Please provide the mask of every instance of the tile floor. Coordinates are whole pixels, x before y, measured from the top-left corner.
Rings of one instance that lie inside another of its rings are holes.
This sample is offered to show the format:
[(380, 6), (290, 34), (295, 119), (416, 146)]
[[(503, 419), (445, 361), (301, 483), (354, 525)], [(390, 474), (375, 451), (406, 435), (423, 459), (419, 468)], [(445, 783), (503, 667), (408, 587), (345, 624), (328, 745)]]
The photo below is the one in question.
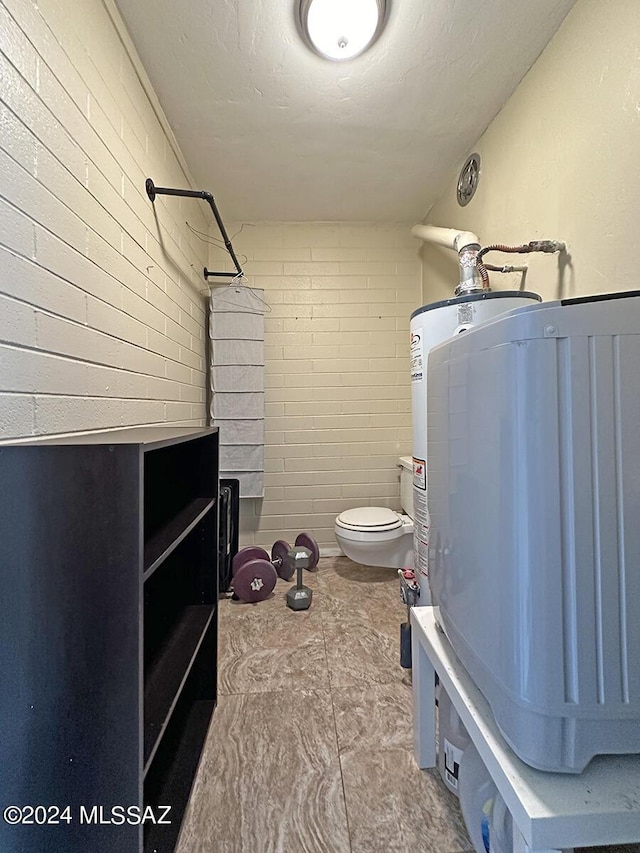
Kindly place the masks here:
[[(292, 582), (279, 581), (272, 598), (255, 606), (222, 600), (220, 612), (219, 697), (176, 853), (473, 853), (456, 799), (448, 792), (435, 771), (419, 771), (412, 757), (411, 688), (409, 675), (399, 667), (399, 624), (407, 614), (399, 599), (397, 578), (391, 570), (364, 568), (342, 558), (322, 559), (317, 572), (305, 574), (305, 583), (315, 590), (311, 610), (295, 614), (285, 606), (284, 595)], [(640, 853), (640, 845), (587, 848), (574, 853)]]
[(220, 611), (219, 697), (176, 853), (424, 853), (465, 853), (472, 850), (457, 803), (434, 771), (419, 771), (412, 756), (411, 689), (409, 675), (399, 667), (399, 625), (407, 613), (399, 600), (398, 581), (392, 570), (360, 567), (343, 558), (323, 558), (315, 573), (305, 573), (305, 583), (314, 589), (311, 609), (297, 614), (285, 607), (284, 595), (292, 582), (279, 581), (273, 598), (254, 606), (223, 600)]

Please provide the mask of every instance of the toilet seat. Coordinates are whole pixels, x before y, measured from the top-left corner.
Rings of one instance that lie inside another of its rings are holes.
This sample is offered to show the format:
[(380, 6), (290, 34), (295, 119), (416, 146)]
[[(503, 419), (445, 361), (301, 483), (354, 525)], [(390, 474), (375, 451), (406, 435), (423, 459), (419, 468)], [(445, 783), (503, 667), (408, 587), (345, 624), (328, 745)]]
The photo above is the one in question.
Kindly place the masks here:
[(360, 507), (342, 512), (335, 520), (336, 526), (345, 530), (370, 534), (385, 533), (399, 529), (403, 526), (403, 522), (399, 514), (390, 509), (383, 507)]
[(413, 504), (413, 458), (409, 456), (399, 458), (400, 474), (400, 505), (403, 510), (395, 511), (387, 507), (373, 506), (362, 506), (346, 510), (335, 517), (334, 532), (337, 543), (345, 556), (362, 567), (372, 566), (393, 569), (403, 569), (414, 566), (413, 543), (414, 539)]

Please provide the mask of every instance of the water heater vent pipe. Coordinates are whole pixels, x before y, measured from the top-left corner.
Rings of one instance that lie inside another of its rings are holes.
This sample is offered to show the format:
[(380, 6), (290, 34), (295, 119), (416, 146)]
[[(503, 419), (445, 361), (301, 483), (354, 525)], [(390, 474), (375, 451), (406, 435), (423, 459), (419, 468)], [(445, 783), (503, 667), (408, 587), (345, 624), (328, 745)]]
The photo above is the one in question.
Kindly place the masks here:
[(447, 248), (453, 249), (458, 252), (466, 246), (475, 244), (480, 245), (479, 238), (474, 233), (467, 231), (460, 231), (456, 229), (436, 226), (419, 224), (412, 227), (411, 232), (412, 236)]
[(491, 289), (488, 286), (488, 275), (486, 282), (477, 274), (477, 256), (480, 249), (480, 242), (478, 236), (472, 232), (423, 224), (412, 226), (411, 236), (457, 251), (460, 269), (460, 280), (455, 292), (457, 296)]

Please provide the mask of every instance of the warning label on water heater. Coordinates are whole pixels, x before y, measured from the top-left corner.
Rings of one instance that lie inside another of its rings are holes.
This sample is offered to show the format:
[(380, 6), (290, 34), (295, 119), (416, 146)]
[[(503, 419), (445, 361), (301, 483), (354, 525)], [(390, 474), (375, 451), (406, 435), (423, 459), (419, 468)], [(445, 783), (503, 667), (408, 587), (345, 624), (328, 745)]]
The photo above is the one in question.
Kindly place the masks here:
[(410, 360), (411, 378), (412, 382), (423, 380), (423, 367), (424, 363), (423, 354), (422, 329), (418, 329), (411, 332), (410, 339)]
[(430, 520), (427, 502), (427, 487), (426, 466), (424, 461), (414, 457), (414, 486), (413, 495), (414, 517), (414, 566), (417, 573), (424, 577), (428, 577), (428, 556), (430, 533)]

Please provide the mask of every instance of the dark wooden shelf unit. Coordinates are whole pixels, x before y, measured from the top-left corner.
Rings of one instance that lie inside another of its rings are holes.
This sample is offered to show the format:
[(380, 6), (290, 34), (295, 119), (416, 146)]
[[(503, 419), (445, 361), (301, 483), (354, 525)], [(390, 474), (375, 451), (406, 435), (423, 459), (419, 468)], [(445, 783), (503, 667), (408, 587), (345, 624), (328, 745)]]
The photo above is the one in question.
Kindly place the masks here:
[(163, 562), (214, 506), (215, 501), (199, 498), (192, 502), (152, 536), (145, 544), (144, 553), (144, 580), (146, 581), (155, 570)]
[(214, 607), (207, 605), (198, 605), (185, 608), (169, 637), (161, 653), (156, 659), (148, 674), (145, 671), (144, 704), (144, 761), (146, 773), (155, 748), (169, 720), (182, 688), (191, 669), (214, 614)]
[(173, 813), (180, 816), (179, 820), (174, 819), (170, 826), (145, 825), (144, 853), (170, 853), (174, 850), (180, 828), (181, 818), (187, 804), (193, 780), (216, 700), (208, 697), (215, 696), (215, 675), (207, 663), (216, 653), (217, 641), (216, 630), (212, 621), (204, 634), (200, 650), (196, 656), (185, 684), (179, 696), (145, 778), (145, 802), (154, 807), (171, 804)]
[[(74, 819), (68, 824), (14, 827), (0, 822), (0, 849), (5, 853), (63, 850), (67, 853), (167, 853), (173, 852), (216, 698), (218, 490), (218, 436), (216, 430), (152, 426), (0, 446), (0, 570), (3, 594), (0, 598), (0, 680), (4, 694), (0, 709), (0, 797), (5, 803), (69, 805)], [(80, 807), (96, 805), (109, 817), (111, 806), (171, 805), (171, 826), (111, 825), (79, 822)]]

